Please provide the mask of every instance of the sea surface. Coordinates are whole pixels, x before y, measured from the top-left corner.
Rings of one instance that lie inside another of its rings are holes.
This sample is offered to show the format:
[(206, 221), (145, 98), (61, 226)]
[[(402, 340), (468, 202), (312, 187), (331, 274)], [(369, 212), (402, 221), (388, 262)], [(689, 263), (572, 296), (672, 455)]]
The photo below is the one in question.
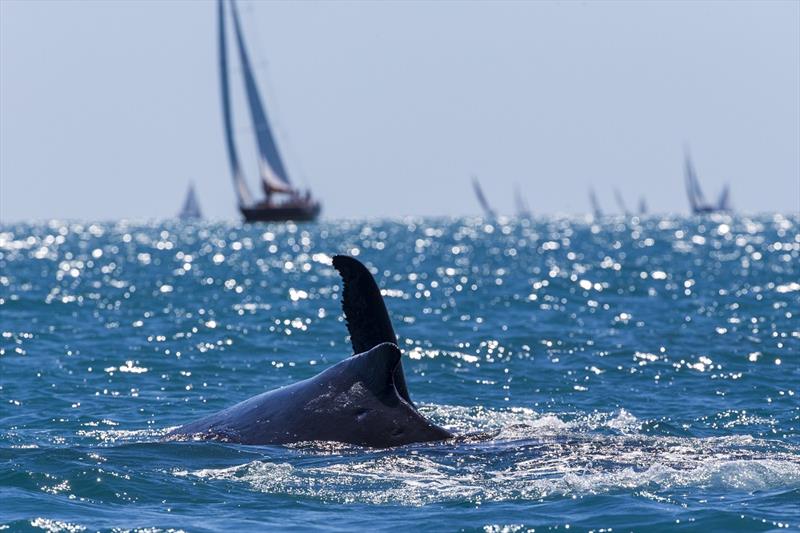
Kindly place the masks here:
[[(343, 220), (304, 225), (242, 225), (231, 223), (44, 222), (0, 225), (0, 530), (131, 530), (241, 531), (278, 529), (487, 531), (750, 531), (799, 529), (800, 518), (800, 217), (777, 215), (752, 216), (610, 218), (596, 223), (584, 218)], [(311, 376), (352, 353), (341, 311), (341, 282), (329, 262), (336, 253), (354, 254), (374, 271), (399, 335), (410, 393), (427, 417), (457, 433), (490, 432), (491, 440), (414, 445), (383, 451), (321, 441), (284, 446), (246, 446), (220, 443), (161, 441), (171, 428), (260, 393)]]

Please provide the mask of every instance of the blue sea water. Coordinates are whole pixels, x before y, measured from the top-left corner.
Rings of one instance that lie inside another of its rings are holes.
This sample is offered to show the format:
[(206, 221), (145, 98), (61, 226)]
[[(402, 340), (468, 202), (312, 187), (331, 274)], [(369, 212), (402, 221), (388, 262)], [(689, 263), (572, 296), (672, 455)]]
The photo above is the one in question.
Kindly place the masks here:
[[(577, 218), (485, 221), (477, 218), (332, 221), (307, 225), (242, 225), (217, 223), (70, 223), (6, 224), (0, 228), (0, 529), (61, 531), (128, 529), (208, 531), (292, 528), (508, 531), (776, 530), (800, 527), (800, 219), (796, 216), (718, 216), (702, 218), (658, 217), (608, 219), (600, 224)], [(329, 261), (336, 252), (356, 255), (374, 270), (399, 336), (411, 395), (430, 419), (459, 433), (487, 431), (495, 435), (489, 441), (425, 444), (380, 451), (333, 443), (306, 443), (290, 446), (247, 446), (208, 442), (161, 442), (168, 429), (260, 393), (313, 375), (351, 353), (340, 304), (341, 284)]]

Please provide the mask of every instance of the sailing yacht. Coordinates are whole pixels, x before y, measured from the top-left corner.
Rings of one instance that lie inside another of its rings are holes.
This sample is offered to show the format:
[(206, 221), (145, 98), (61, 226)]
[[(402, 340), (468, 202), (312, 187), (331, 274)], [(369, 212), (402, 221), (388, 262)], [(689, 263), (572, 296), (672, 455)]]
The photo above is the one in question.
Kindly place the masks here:
[(629, 217), (630, 213), (620, 192), (618, 188), (614, 188), (614, 196), (618, 207), (624, 216)]
[(723, 188), (718, 201), (718, 209), (722, 211), (732, 211), (732, 207), (730, 203), (730, 192), (729, 185), (726, 183)]
[[(223, 117), (226, 146), (238, 207), (246, 222), (267, 221), (310, 221), (317, 219), (322, 205), (311, 196), (310, 191), (301, 191), (292, 185), (276, 142), (258, 89), (245, 44), (235, 0), (218, 0), (219, 46), (220, 75)], [(258, 168), (263, 198), (255, 200), (243, 176), (233, 134), (233, 120), (229, 84), (225, 12), (226, 3), (230, 4), (239, 59), (243, 75), (246, 95), (258, 153)]]
[(487, 200), (478, 181), (477, 177), (473, 177), (472, 181), (473, 185), (473, 188), (479, 203), (483, 210), (485, 215), (487, 219), (492, 219), (496, 218), (496, 213), (493, 208), (489, 205)]
[(603, 217), (603, 213), (598, 200), (597, 196), (593, 187), (590, 187), (589, 192), (589, 198), (592, 209), (594, 219), (597, 220), (601, 219)]
[(686, 189), (691, 211), (693, 215), (731, 211), (729, 186), (726, 184), (716, 205), (710, 203), (706, 200), (699, 183), (690, 155), (687, 150), (685, 156), (684, 167)]
[(640, 196), (639, 202), (638, 213), (640, 215), (645, 215), (648, 213), (648, 209), (646, 200), (644, 196)]
[(515, 184), (514, 191), (514, 197), (517, 214), (518, 217), (522, 219), (531, 219), (532, 215), (531, 211), (527, 202), (523, 197), (519, 186)]
[(203, 218), (193, 183), (190, 183), (182, 208), (178, 215), (179, 220), (197, 220)]

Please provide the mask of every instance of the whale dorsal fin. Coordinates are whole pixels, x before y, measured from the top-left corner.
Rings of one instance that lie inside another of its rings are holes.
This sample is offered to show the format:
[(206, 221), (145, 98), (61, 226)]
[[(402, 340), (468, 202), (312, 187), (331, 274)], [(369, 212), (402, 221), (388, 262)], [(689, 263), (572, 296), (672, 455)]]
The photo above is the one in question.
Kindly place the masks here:
[(339, 273), (344, 283), (342, 303), (348, 329), (355, 354), (365, 352), (382, 343), (386, 342), (397, 344), (397, 339), (380, 291), (372, 275), (362, 263), (352, 257), (338, 255), (333, 257), (333, 265)]
[[(372, 275), (362, 263), (350, 256), (336, 255), (332, 260), (334, 268), (338, 271), (343, 281), (342, 304), (355, 355), (365, 352), (383, 343), (397, 344), (397, 339), (387, 310), (379, 289)], [(394, 374), (394, 384), (399, 394), (411, 404), (401, 364), (397, 364)]]
[(392, 406), (398, 402), (398, 393), (394, 381), (394, 373), (401, 360), (401, 354), (399, 349), (395, 344), (387, 343), (382, 343), (366, 352), (353, 356), (350, 360), (353, 369), (359, 374), (365, 386), (381, 401)]

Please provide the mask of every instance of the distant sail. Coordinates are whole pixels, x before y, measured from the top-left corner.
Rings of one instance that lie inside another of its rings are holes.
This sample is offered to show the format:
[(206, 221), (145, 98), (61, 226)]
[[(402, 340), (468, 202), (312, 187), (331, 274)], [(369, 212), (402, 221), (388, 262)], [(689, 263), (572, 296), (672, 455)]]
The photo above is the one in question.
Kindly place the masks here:
[(496, 213), (491, 207), (488, 203), (479, 183), (475, 176), (472, 181), (474, 190), (478, 200), (487, 218), (496, 218)]
[(235, 0), (231, 0), (234, 24), (239, 54), (244, 76), (246, 91), (253, 127), (255, 131), (259, 156), (259, 169), (265, 194), (269, 196), (272, 192), (282, 192), (287, 193), (293, 191), (281, 157), (276, 145), (265, 110), (256, 83), (244, 42), (242, 34)]
[(533, 218), (531, 212), (526, 200), (522, 196), (519, 186), (515, 184), (514, 191), (514, 197), (517, 214), (519, 218), (526, 218), (528, 219)]
[(601, 208), (597, 197), (595, 192), (593, 188), (590, 188), (589, 192), (589, 196), (590, 202), (592, 209), (594, 218), (599, 219), (603, 217), (603, 213)]
[(644, 196), (641, 196), (639, 202), (638, 211), (639, 215), (643, 215), (647, 214), (648, 210), (646, 200)]
[(227, 151), (239, 208), (253, 204), (253, 197), (242, 175), (233, 135), (232, 126), (232, 118), (230, 100), (229, 81), (227, 62), (227, 54), (224, 5), (223, 0), (218, 0), (220, 77), (223, 115)]
[[(710, 213), (722, 209), (707, 202), (701, 188), (693, 165), (687, 150), (685, 157), (685, 179), (687, 194), (692, 214), (697, 214)], [(724, 190), (720, 200), (720, 205), (727, 202), (727, 198), (728, 192)]]
[(726, 183), (720, 195), (718, 202), (718, 210), (723, 211), (731, 211), (732, 209), (730, 202), (730, 192), (729, 185)]
[(692, 183), (693, 190), (694, 196), (698, 205), (703, 206), (707, 206), (708, 204), (702, 191), (695, 171), (692, 162), (688, 159), (688, 166)]
[(695, 196), (694, 185), (694, 170), (688, 152), (685, 156), (684, 165), (684, 177), (687, 196), (691, 210), (693, 214), (697, 212), (697, 200)]
[(202, 219), (202, 214), (193, 184), (190, 184), (187, 193), (183, 206), (178, 216), (181, 220)]
[(619, 190), (615, 188), (614, 193), (615, 199), (619, 209), (625, 216), (629, 216), (631, 212), (629, 212), (622, 196)]

